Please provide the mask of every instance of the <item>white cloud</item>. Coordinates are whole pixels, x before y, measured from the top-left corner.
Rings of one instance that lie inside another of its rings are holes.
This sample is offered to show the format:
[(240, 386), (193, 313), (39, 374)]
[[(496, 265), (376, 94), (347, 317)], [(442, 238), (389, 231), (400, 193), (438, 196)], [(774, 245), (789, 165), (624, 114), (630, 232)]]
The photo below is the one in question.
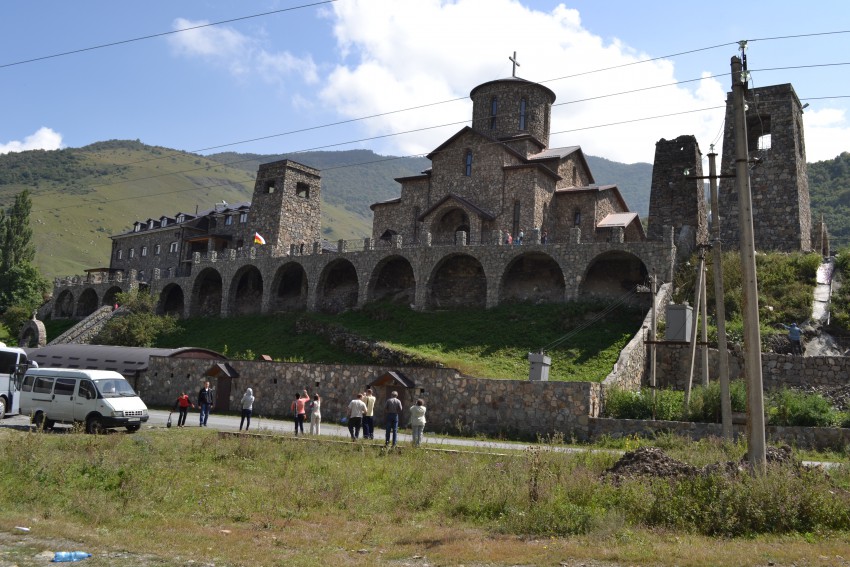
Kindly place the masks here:
[(24, 141), (11, 141), (7, 143), (0, 143), (0, 154), (4, 154), (14, 152), (18, 152), (41, 149), (46, 150), (56, 150), (62, 148), (62, 135), (47, 127), (42, 127), (33, 134), (24, 138)]
[(168, 36), (168, 40), (177, 54), (189, 58), (200, 58), (213, 64), (221, 65), (234, 75), (240, 77), (257, 76), (266, 82), (280, 85), (284, 85), (284, 80), (292, 75), (299, 76), (306, 84), (315, 83), (318, 79), (315, 63), (310, 56), (300, 58), (288, 52), (270, 52), (263, 48), (262, 42), (227, 26), (211, 26), (192, 29), (186, 29), (209, 24), (207, 21), (193, 21), (178, 17), (173, 23), (174, 30), (185, 29), (186, 31)]
[(814, 111), (810, 108), (804, 111), (803, 119), (805, 132), (806, 158), (808, 162), (830, 160), (844, 152), (850, 151), (850, 127), (844, 110), (829, 108)]
[[(463, 101), (363, 121), (363, 125), (371, 136), (470, 119), (471, 103), (467, 97), (472, 88), (484, 82), (510, 76), (512, 67), (508, 57), (515, 49), (520, 63), (516, 76), (545, 84), (558, 94), (552, 118), (552, 133), (551, 146), (581, 145), (586, 153), (624, 162), (652, 161), (657, 140), (691, 133), (706, 146), (715, 138), (724, 120), (726, 92), (718, 80), (712, 79), (609, 97), (605, 95), (677, 82), (674, 63), (664, 60), (628, 65), (651, 57), (615, 40), (607, 42), (582, 27), (579, 13), (560, 4), (550, 12), (531, 10), (515, 0), (351, 0), (333, 5), (334, 30), (342, 60), (329, 74), (320, 98), (344, 117), (357, 117), (456, 98)], [(429, 152), (461, 127), (456, 126), (386, 139), (382, 152), (410, 154)], [(641, 118), (687, 112), (710, 107), (718, 109), (607, 127), (599, 126)], [(583, 74), (600, 68), (627, 66), (604, 72)]]

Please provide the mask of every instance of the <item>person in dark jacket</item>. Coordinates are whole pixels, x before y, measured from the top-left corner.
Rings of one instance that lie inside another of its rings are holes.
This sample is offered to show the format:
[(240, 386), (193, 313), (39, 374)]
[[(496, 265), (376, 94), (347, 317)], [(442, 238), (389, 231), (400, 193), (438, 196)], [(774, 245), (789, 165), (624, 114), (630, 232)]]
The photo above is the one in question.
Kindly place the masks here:
[(213, 407), (214, 403), (214, 397), (212, 389), (210, 387), (210, 382), (206, 381), (200, 390), (198, 396), (198, 405), (200, 412), (200, 427), (206, 427), (210, 411)]

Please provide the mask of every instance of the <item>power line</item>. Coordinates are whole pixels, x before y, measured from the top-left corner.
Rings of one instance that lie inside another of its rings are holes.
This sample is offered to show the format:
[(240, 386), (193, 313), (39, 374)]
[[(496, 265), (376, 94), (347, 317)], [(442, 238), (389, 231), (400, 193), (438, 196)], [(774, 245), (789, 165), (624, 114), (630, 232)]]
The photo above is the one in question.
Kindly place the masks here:
[(291, 11), (335, 2), (338, 0), (322, 0), (313, 3), (256, 14), (229, 19), (211, 23), (203, 24), (186, 28), (164, 32), (98, 45), (29, 59), (5, 64), (0, 64), (0, 68), (4, 68), (36, 62), (54, 58), (106, 48), (184, 32), (214, 26)]

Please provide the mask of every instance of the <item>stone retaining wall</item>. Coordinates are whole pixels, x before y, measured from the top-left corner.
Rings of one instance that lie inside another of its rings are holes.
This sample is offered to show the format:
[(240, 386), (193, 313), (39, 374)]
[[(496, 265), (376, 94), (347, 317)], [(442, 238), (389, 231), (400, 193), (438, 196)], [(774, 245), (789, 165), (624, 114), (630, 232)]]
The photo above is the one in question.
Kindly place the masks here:
[[(338, 422), (345, 414), (349, 400), (369, 384), (389, 371), (401, 372), (416, 385), (407, 391), (398, 385), (377, 389), (376, 423), (382, 423), (382, 407), (389, 390), (398, 389), (407, 409), (417, 397), (423, 398), (427, 407), (428, 430), (434, 432), (475, 433), (529, 439), (559, 433), (581, 440), (587, 439), (589, 418), (599, 415), (600, 383), (538, 382), (471, 378), (463, 376), (454, 369), (288, 363), (234, 360), (228, 362), (240, 375), (231, 381), (231, 394), (226, 406), (235, 412), (245, 388), (252, 387), (256, 398), (254, 415), (282, 417), (291, 416), (290, 406), (296, 392), (306, 389), (321, 395), (323, 422)], [(137, 391), (148, 405), (169, 407), (183, 390), (194, 400), (211, 365), (209, 360), (151, 357), (148, 371), (136, 383)], [(222, 389), (221, 379), (210, 379), (214, 388)], [(223, 405), (217, 401), (217, 411), (223, 411)], [(401, 421), (406, 424), (406, 414)]]
[[(771, 353), (762, 353), (762, 369), (764, 389), (771, 390), (785, 386), (792, 387), (832, 387), (846, 384), (850, 378), (850, 357), (832, 356), (803, 357)], [(662, 388), (684, 389), (689, 367), (689, 343), (667, 343), (658, 345), (656, 384)], [(743, 377), (743, 361), (741, 353), (729, 351), (729, 369), (730, 381)], [(709, 349), (709, 376), (711, 380), (717, 380), (717, 349)], [(697, 359), (694, 365), (694, 384), (699, 383), (699, 352), (697, 352)]]
[[(604, 436), (615, 438), (635, 436), (643, 438), (652, 438), (658, 433), (671, 433), (687, 437), (693, 440), (698, 440), (710, 437), (722, 437), (722, 424), (664, 421), (593, 418), (589, 420), (589, 440), (597, 440)], [(769, 443), (774, 444), (784, 443), (802, 448), (844, 450), (850, 443), (850, 429), (840, 428), (766, 426), (766, 437)], [(736, 423), (733, 427), (736, 439), (745, 435), (746, 425)]]

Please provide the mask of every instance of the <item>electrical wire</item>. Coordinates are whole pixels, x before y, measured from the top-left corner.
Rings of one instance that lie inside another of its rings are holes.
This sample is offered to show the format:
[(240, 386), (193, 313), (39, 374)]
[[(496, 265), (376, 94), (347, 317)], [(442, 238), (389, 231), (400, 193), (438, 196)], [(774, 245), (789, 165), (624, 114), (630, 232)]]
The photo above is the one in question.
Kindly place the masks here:
[(338, 0), (322, 0), (313, 3), (296, 6), (252, 15), (239, 17), (170, 31), (157, 33), (139, 37), (83, 48), (68, 51), (4, 64), (0, 64), (0, 69), (71, 55), (141, 41), (214, 26), (287, 12), (321, 5), (335, 2)]

